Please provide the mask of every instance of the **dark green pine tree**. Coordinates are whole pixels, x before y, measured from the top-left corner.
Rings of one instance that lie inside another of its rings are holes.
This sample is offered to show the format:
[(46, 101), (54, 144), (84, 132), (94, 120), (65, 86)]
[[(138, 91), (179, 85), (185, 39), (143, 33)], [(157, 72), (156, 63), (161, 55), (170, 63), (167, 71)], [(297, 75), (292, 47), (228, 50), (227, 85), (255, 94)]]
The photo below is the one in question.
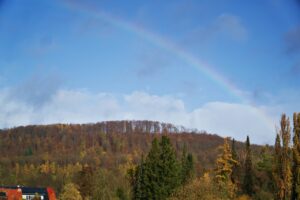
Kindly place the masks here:
[(243, 192), (248, 195), (251, 196), (252, 196), (254, 191), (253, 188), (253, 176), (252, 163), (251, 150), (249, 136), (247, 136), (246, 145), (246, 156), (245, 165), (244, 167), (245, 171), (243, 183)]
[(193, 155), (190, 153), (189, 152), (187, 157), (186, 164), (186, 168), (187, 168), (186, 172), (187, 172), (186, 174), (187, 180), (191, 179), (193, 177), (195, 172), (194, 161)]
[(239, 161), (238, 156), (236, 151), (235, 140), (236, 139), (232, 139), (232, 143), (231, 147), (232, 159), (236, 160), (237, 162), (233, 164), (232, 170), (231, 179), (234, 184), (238, 184), (239, 176)]
[(180, 165), (176, 157), (175, 151), (171, 143), (169, 138), (166, 136), (162, 136), (160, 144), (161, 150), (159, 166), (159, 179), (160, 179), (159, 183), (161, 195), (158, 199), (165, 199), (169, 196), (171, 195), (175, 188), (179, 186), (181, 182), (180, 171)]
[(184, 184), (188, 182), (188, 180), (190, 180), (194, 174), (194, 162), (192, 154), (187, 154), (187, 149), (186, 145), (184, 145), (181, 160), (181, 183)]
[(232, 154), (232, 158), (236, 160), (237, 160), (238, 156), (236, 151), (235, 140), (233, 137), (232, 142), (232, 147), (231, 145), (232, 149), (231, 150)]
[(292, 147), (293, 153), (293, 167), (292, 172), (293, 176), (292, 189), (292, 199), (299, 200), (300, 200), (300, 113), (294, 113), (293, 118), (293, 122), (294, 130), (293, 128), (294, 133), (293, 142), (293, 149)]
[(129, 200), (129, 199), (123, 188), (117, 188), (116, 193), (116, 197), (117, 195), (118, 200)]
[(150, 151), (147, 156), (145, 163), (144, 174), (144, 179), (147, 180), (143, 183), (142, 188), (143, 196), (147, 198), (148, 199), (159, 199), (161, 193), (160, 189), (161, 190), (159, 180), (161, 175), (160, 172), (160, 165), (161, 159), (160, 161), (161, 149), (158, 141), (156, 137), (152, 142), (152, 146)]
[(144, 194), (143, 193), (144, 179), (145, 181), (144, 171), (145, 167), (143, 155), (142, 154), (141, 162), (139, 166), (137, 166), (136, 170), (133, 172), (131, 172), (135, 174), (132, 174), (133, 195), (133, 199), (135, 200), (139, 200), (143, 199)]
[(153, 140), (151, 149), (147, 156), (145, 161), (142, 160), (141, 164), (137, 166), (134, 170), (130, 172), (131, 177), (131, 181), (133, 192), (133, 199), (138, 200), (145, 200), (149, 199), (158, 200), (164, 200), (179, 186), (181, 182), (180, 165), (176, 158), (175, 150), (172, 146), (168, 137), (163, 136), (160, 142), (156, 139)]

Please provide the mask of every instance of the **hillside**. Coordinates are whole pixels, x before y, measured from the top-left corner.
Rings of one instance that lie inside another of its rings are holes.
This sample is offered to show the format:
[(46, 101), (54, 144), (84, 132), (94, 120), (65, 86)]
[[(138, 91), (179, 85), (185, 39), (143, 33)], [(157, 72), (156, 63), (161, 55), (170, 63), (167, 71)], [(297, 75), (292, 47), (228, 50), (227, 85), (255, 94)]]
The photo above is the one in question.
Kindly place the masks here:
[(63, 124), (23, 126), (0, 131), (0, 139), (1, 163), (6, 164), (5, 161), (14, 162), (39, 164), (46, 161), (55, 162), (59, 164), (82, 162), (84, 163), (95, 164), (99, 161), (95, 160), (95, 156), (100, 158), (100, 162), (103, 167), (112, 167), (116, 163), (122, 163), (127, 155), (134, 155), (134, 161), (136, 162), (142, 153), (146, 153), (150, 147), (152, 139), (162, 134), (168, 134), (179, 153), (185, 143), (188, 147), (188, 150), (194, 154), (199, 164), (199, 168), (204, 168), (210, 166), (214, 163), (217, 151), (217, 147), (223, 143), (223, 138), (219, 136), (205, 133), (207, 132), (190, 132), (182, 127), (180, 129), (171, 124), (162, 123), (150, 121), (109, 121), (93, 124)]
[[(179, 158), (184, 145), (188, 147), (188, 152), (192, 153), (195, 160), (195, 165), (196, 173), (199, 175), (208, 169), (212, 169), (219, 151), (218, 147), (223, 144), (224, 139), (220, 136), (209, 134), (205, 132), (192, 132), (187, 130), (182, 127), (179, 128), (174, 125), (150, 121), (110, 121), (93, 124), (69, 124), (37, 125), (25, 126), (2, 130), (0, 132), (0, 184), (9, 185), (22, 184), (26, 185), (41, 186), (49, 185), (59, 191), (63, 183), (69, 179), (73, 179), (77, 172), (85, 165), (106, 170), (114, 177), (119, 177), (118, 183), (126, 182), (126, 171), (140, 161), (141, 155), (147, 154), (154, 137), (159, 137), (164, 134), (169, 136)], [(236, 144), (239, 156), (243, 159), (243, 144), (239, 142)], [(253, 151), (260, 151), (261, 147), (255, 146)]]

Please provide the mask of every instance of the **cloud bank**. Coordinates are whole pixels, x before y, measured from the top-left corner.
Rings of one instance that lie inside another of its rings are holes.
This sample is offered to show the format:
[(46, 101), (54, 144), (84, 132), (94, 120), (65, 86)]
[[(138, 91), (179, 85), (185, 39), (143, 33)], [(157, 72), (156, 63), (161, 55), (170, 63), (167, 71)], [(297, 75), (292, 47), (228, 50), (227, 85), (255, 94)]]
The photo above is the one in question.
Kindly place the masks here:
[[(94, 93), (84, 90), (74, 90), (58, 89), (54, 92), (50, 91), (51, 94), (40, 93), (33, 96), (33, 99), (25, 98), (20, 98), (24, 94), (17, 95), (16, 90), (6, 88), (1, 90), (0, 97), (0, 127), (4, 128), (22, 125), (35, 124), (64, 123), (87, 123), (108, 120), (154, 120), (172, 123), (176, 125), (182, 125), (188, 128), (195, 128), (224, 136), (230, 136), (240, 140), (244, 140), (246, 135), (250, 135), (254, 143), (273, 143), (275, 128), (274, 129), (267, 125), (261, 115), (251, 106), (240, 104), (221, 102), (209, 102), (204, 104), (193, 110), (187, 110), (184, 101), (171, 95), (153, 95), (145, 92), (137, 91), (127, 94)], [(43, 103), (37, 103), (39, 99)], [(35, 91), (26, 90), (30, 93)], [(46, 99), (41, 97), (47, 97), (47, 101)]]

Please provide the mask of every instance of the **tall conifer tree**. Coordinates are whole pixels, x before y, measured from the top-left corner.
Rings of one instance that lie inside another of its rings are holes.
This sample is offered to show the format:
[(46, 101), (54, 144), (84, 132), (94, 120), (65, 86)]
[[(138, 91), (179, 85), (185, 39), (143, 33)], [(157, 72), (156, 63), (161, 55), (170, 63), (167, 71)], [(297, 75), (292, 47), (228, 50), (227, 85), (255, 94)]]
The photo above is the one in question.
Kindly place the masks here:
[(143, 189), (144, 189), (143, 186), (145, 186), (145, 178), (144, 174), (145, 167), (144, 160), (143, 156), (142, 156), (140, 165), (136, 169), (134, 177), (132, 177), (133, 180), (131, 181), (134, 181), (133, 188), (133, 198), (134, 200), (138, 200), (143, 199), (143, 194), (144, 196)]
[(232, 181), (234, 184), (238, 184), (239, 180), (238, 182), (239, 176), (239, 165), (237, 151), (236, 153), (235, 139), (232, 139), (232, 147), (231, 145), (232, 158), (238, 162), (234, 163), (232, 171), (232, 175), (231, 177)]
[(182, 153), (181, 162), (181, 183), (184, 184), (189, 180), (190, 180), (193, 175), (194, 171), (194, 163), (192, 154), (187, 154), (187, 149), (186, 145), (184, 145)]
[(176, 157), (175, 151), (171, 143), (169, 138), (166, 136), (162, 136), (160, 144), (161, 150), (160, 159), (160, 163), (161, 165), (159, 167), (160, 171), (160, 175), (159, 179), (160, 179), (159, 183), (161, 191), (161, 195), (162, 199), (166, 198), (167, 197), (173, 192), (176, 187), (180, 185), (181, 181), (180, 172), (180, 165)]
[(151, 199), (164, 200), (173, 192), (176, 187), (180, 185), (181, 181), (180, 165), (176, 158), (175, 150), (174, 150), (168, 137), (163, 135), (160, 142), (156, 139), (153, 140), (151, 149), (146, 158), (143, 162), (143, 158), (141, 164), (134, 169), (133, 173), (131, 170), (131, 182), (133, 190), (133, 195), (135, 200), (144, 200)]
[(250, 141), (249, 136), (247, 136), (246, 143), (246, 154), (245, 167), (244, 165), (245, 172), (243, 184), (243, 189), (244, 193), (250, 196), (252, 196), (254, 191), (253, 188), (253, 177), (252, 160), (251, 152)]

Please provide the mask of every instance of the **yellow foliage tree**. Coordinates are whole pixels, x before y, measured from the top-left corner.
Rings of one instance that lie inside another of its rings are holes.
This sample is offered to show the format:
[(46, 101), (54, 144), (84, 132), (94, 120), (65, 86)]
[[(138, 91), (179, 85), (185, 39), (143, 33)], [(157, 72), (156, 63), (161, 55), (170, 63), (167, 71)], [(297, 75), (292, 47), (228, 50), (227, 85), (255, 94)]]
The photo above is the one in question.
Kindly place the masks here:
[(61, 194), (59, 199), (62, 200), (82, 200), (82, 198), (78, 189), (78, 186), (72, 183), (70, 183), (66, 184), (63, 188), (63, 190)]
[(220, 200), (228, 200), (232, 199), (225, 196), (221, 193), (209, 174), (210, 173), (205, 173), (203, 177), (199, 178), (197, 178), (189, 182), (186, 185), (182, 186), (175, 191), (168, 200)]
[(228, 196), (231, 200), (235, 197), (236, 187), (234, 183), (232, 182), (231, 178), (233, 167), (238, 162), (232, 158), (232, 154), (231, 149), (229, 145), (229, 138), (225, 138), (224, 141), (223, 150), (222, 152), (217, 159), (216, 163), (215, 176), (215, 180), (217, 184), (220, 191), (220, 192), (224, 193), (224, 196)]

